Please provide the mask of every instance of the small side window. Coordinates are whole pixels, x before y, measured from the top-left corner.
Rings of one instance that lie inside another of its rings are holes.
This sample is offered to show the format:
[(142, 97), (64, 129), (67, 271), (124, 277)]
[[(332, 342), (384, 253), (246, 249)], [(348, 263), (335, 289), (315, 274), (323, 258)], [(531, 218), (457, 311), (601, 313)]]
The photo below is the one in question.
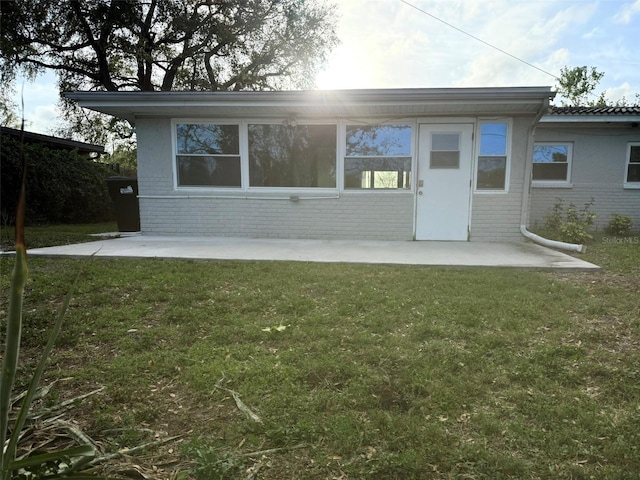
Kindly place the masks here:
[(508, 124), (503, 122), (486, 122), (480, 124), (480, 143), (477, 167), (476, 189), (482, 191), (504, 191), (506, 188), (506, 183), (508, 164)]
[(572, 143), (556, 143), (542, 142), (535, 144), (533, 154), (533, 176), (532, 178), (534, 182), (555, 182), (566, 183), (570, 182), (572, 154)]

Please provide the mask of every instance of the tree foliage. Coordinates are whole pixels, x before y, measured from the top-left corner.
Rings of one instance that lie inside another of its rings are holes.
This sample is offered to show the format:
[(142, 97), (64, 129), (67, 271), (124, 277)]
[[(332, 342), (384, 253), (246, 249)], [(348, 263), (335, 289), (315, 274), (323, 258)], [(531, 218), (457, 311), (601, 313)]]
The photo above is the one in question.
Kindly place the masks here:
[(39, 0), (2, 1), (2, 74), (12, 76), (19, 67), (33, 74), (48, 68), (57, 71), (62, 89), (83, 89), (112, 91), (133, 90), (145, 91), (196, 90), (200, 91), (253, 90), (310, 86), (316, 70), (336, 42), (333, 8), (311, 0), (55, 0), (44, 2)]
[[(124, 91), (232, 91), (304, 88), (312, 86), (317, 70), (337, 43), (334, 6), (317, 0), (49, 0), (5, 0), (0, 3), (2, 23), (0, 73), (5, 82), (13, 79), (17, 73), (33, 76), (47, 70), (56, 71), (61, 92), (79, 90)], [(99, 136), (105, 128), (126, 138), (133, 133), (120, 123), (111, 122), (93, 113), (83, 113), (63, 98), (62, 103), (68, 122), (68, 130), (62, 133), (86, 141), (104, 144), (106, 139)]]
[(563, 106), (604, 106), (606, 103), (603, 93), (598, 96), (594, 93), (605, 73), (599, 71), (594, 67), (581, 66), (572, 68), (566, 67), (562, 67), (558, 84), (558, 92), (563, 98)]
[(604, 76), (604, 72), (600, 72), (594, 67), (581, 66), (572, 68), (566, 67), (562, 67), (558, 83), (557, 90), (560, 97), (562, 106), (590, 106), (594, 107), (611, 106), (619, 106), (640, 105), (640, 94), (635, 94), (635, 100), (629, 100), (624, 97), (617, 101), (611, 102), (606, 99), (605, 92), (598, 94), (595, 93), (601, 81)]
[[(109, 220), (113, 217), (111, 201), (105, 180), (114, 173), (105, 165), (84, 157), (73, 151), (53, 150), (37, 144), (24, 144), (25, 162), (28, 174), (26, 178), (26, 220), (28, 224), (59, 223), (85, 223)], [(20, 159), (20, 143), (6, 135), (0, 138), (0, 162), (2, 171), (0, 194), (1, 215), (0, 220), (4, 224), (12, 224), (15, 219), (15, 213), (22, 176), (22, 163)]]

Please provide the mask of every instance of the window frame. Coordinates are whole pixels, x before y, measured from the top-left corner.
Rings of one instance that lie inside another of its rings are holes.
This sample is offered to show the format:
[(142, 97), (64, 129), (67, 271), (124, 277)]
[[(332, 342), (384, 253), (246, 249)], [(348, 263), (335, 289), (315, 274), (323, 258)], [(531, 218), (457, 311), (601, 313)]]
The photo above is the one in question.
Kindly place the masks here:
[(532, 187), (543, 188), (570, 188), (573, 186), (571, 182), (573, 161), (573, 142), (567, 141), (542, 141), (534, 143), (534, 152), (536, 146), (540, 145), (553, 146), (564, 146), (568, 147), (567, 152), (567, 174), (565, 180), (556, 180), (546, 179), (536, 180), (533, 176), (533, 167), (536, 163), (533, 158), (533, 151), (531, 160), (532, 164), (531, 177), (531, 183)]
[[(335, 183), (333, 187), (287, 187), (279, 186), (275, 187), (269, 186), (251, 186), (250, 182), (249, 135), (249, 125), (283, 125), (282, 119), (266, 118), (262, 119), (251, 119), (242, 121), (245, 137), (244, 144), (241, 140), (241, 152), (244, 146), (246, 154), (244, 157), (246, 165), (246, 191), (277, 192), (331, 192), (335, 193), (339, 187), (340, 163), (339, 165), (340, 143), (340, 127), (337, 121), (319, 119), (315, 120), (296, 119), (296, 125), (318, 125), (333, 126), (335, 129), (335, 137), (336, 141), (335, 150)], [(243, 181), (245, 179), (243, 170)]]
[[(640, 181), (629, 181), (628, 178), (629, 167), (631, 163), (631, 148), (636, 147), (640, 148), (640, 142), (627, 142), (626, 154), (624, 172), (624, 180), (623, 187), (626, 189), (640, 189)], [(638, 168), (640, 168), (640, 162), (638, 162)], [(633, 162), (634, 164), (637, 162)]]
[[(341, 145), (343, 138), (341, 134), (341, 123), (336, 119), (296, 119), (297, 125), (330, 125), (336, 128), (336, 180), (335, 187), (276, 187), (250, 186), (249, 159), (249, 149), (248, 128), (249, 124), (283, 124), (283, 118), (266, 117), (268, 118), (175, 118), (171, 118), (173, 190), (177, 192), (197, 192), (203, 195), (210, 194), (214, 196), (218, 194), (232, 195), (236, 193), (281, 193), (288, 196), (295, 193), (336, 194), (340, 188), (340, 177), (343, 166), (339, 158), (343, 149)], [(204, 185), (190, 186), (184, 186), (178, 185), (178, 149), (177, 128), (178, 124), (189, 124), (238, 125), (241, 186), (208, 186)]]
[[(231, 119), (206, 119), (180, 118), (178, 119), (172, 119), (171, 125), (172, 133), (172, 165), (173, 185), (174, 191), (210, 191), (214, 190), (228, 192), (230, 191), (235, 192), (243, 190), (244, 177), (243, 168), (243, 135), (241, 122)], [(183, 156), (206, 157), (215, 155), (209, 154), (180, 154), (178, 151), (178, 124), (211, 125), (219, 125), (238, 126), (238, 154), (220, 154), (220, 156), (237, 156), (240, 164), (240, 174), (241, 182), (239, 186), (225, 186), (217, 185), (213, 186), (201, 185), (179, 185), (178, 164), (178, 157)]]
[[(339, 188), (341, 193), (360, 195), (383, 194), (381, 195), (394, 194), (415, 194), (417, 160), (416, 156), (417, 126), (418, 122), (416, 118), (411, 117), (409, 118), (400, 118), (389, 121), (380, 121), (379, 119), (367, 118), (350, 119), (341, 121), (338, 139), (339, 145), (339, 154), (338, 163), (340, 176), (339, 181)], [(395, 126), (393, 125), (410, 127), (411, 133), (409, 155), (396, 156), (400, 158), (410, 157), (411, 161), (411, 172), (408, 188), (347, 188), (345, 185), (345, 167), (347, 156), (346, 152), (347, 132), (347, 126)]]
[[(513, 132), (512, 118), (501, 118), (497, 119), (489, 118), (478, 118), (476, 125), (474, 138), (477, 139), (474, 143), (474, 147), (476, 150), (474, 157), (473, 174), (473, 180), (474, 194), (487, 195), (496, 194), (503, 195), (509, 193), (511, 168), (512, 146), (512, 130)], [(498, 189), (478, 188), (478, 172), (480, 157), (502, 157), (505, 156), (505, 178), (504, 187)], [(485, 124), (506, 124), (506, 134), (505, 155), (481, 155), (482, 127)]]

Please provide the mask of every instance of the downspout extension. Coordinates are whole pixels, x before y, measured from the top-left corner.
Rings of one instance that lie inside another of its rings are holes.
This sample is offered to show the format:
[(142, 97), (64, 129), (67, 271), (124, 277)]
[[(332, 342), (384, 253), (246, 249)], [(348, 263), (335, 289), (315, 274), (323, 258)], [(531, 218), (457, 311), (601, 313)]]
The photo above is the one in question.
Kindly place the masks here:
[(529, 206), (529, 195), (531, 187), (532, 165), (535, 131), (540, 118), (548, 111), (549, 102), (547, 99), (543, 104), (530, 126), (527, 141), (527, 149), (525, 167), (525, 179), (522, 198), (521, 220), (520, 231), (524, 237), (540, 245), (557, 249), (582, 253), (586, 252), (586, 246), (579, 244), (574, 244), (548, 239), (535, 234), (527, 230)]
[(586, 246), (579, 244), (574, 244), (558, 241), (548, 239), (535, 234), (527, 230), (525, 225), (523, 223), (520, 227), (522, 235), (536, 243), (547, 247), (576, 252), (582, 253), (586, 252)]

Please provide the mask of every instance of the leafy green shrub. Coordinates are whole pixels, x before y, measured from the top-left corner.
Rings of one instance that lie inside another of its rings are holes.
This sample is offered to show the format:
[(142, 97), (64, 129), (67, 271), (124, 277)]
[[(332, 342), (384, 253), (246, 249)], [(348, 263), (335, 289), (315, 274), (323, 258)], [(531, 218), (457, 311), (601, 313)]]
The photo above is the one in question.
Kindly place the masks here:
[[(27, 203), (26, 220), (28, 224), (65, 223), (96, 223), (113, 219), (112, 206), (105, 179), (113, 174), (108, 166), (97, 163), (74, 152), (48, 149), (40, 145), (25, 145), (24, 149), (27, 172)], [(1, 140), (0, 159), (2, 172), (1, 181), (1, 213), (0, 220), (5, 224), (13, 224), (22, 172), (21, 163), (19, 159), (19, 142), (4, 135)]]
[(612, 214), (606, 230), (610, 234), (617, 236), (624, 236), (630, 234), (633, 226), (633, 221), (631, 217), (624, 215)]
[(550, 213), (546, 219), (546, 227), (557, 235), (563, 241), (573, 243), (581, 243), (594, 237), (587, 230), (593, 226), (598, 214), (590, 210), (595, 201), (593, 197), (590, 201), (585, 203), (583, 209), (578, 209), (572, 202), (565, 210), (562, 199), (557, 199)]

